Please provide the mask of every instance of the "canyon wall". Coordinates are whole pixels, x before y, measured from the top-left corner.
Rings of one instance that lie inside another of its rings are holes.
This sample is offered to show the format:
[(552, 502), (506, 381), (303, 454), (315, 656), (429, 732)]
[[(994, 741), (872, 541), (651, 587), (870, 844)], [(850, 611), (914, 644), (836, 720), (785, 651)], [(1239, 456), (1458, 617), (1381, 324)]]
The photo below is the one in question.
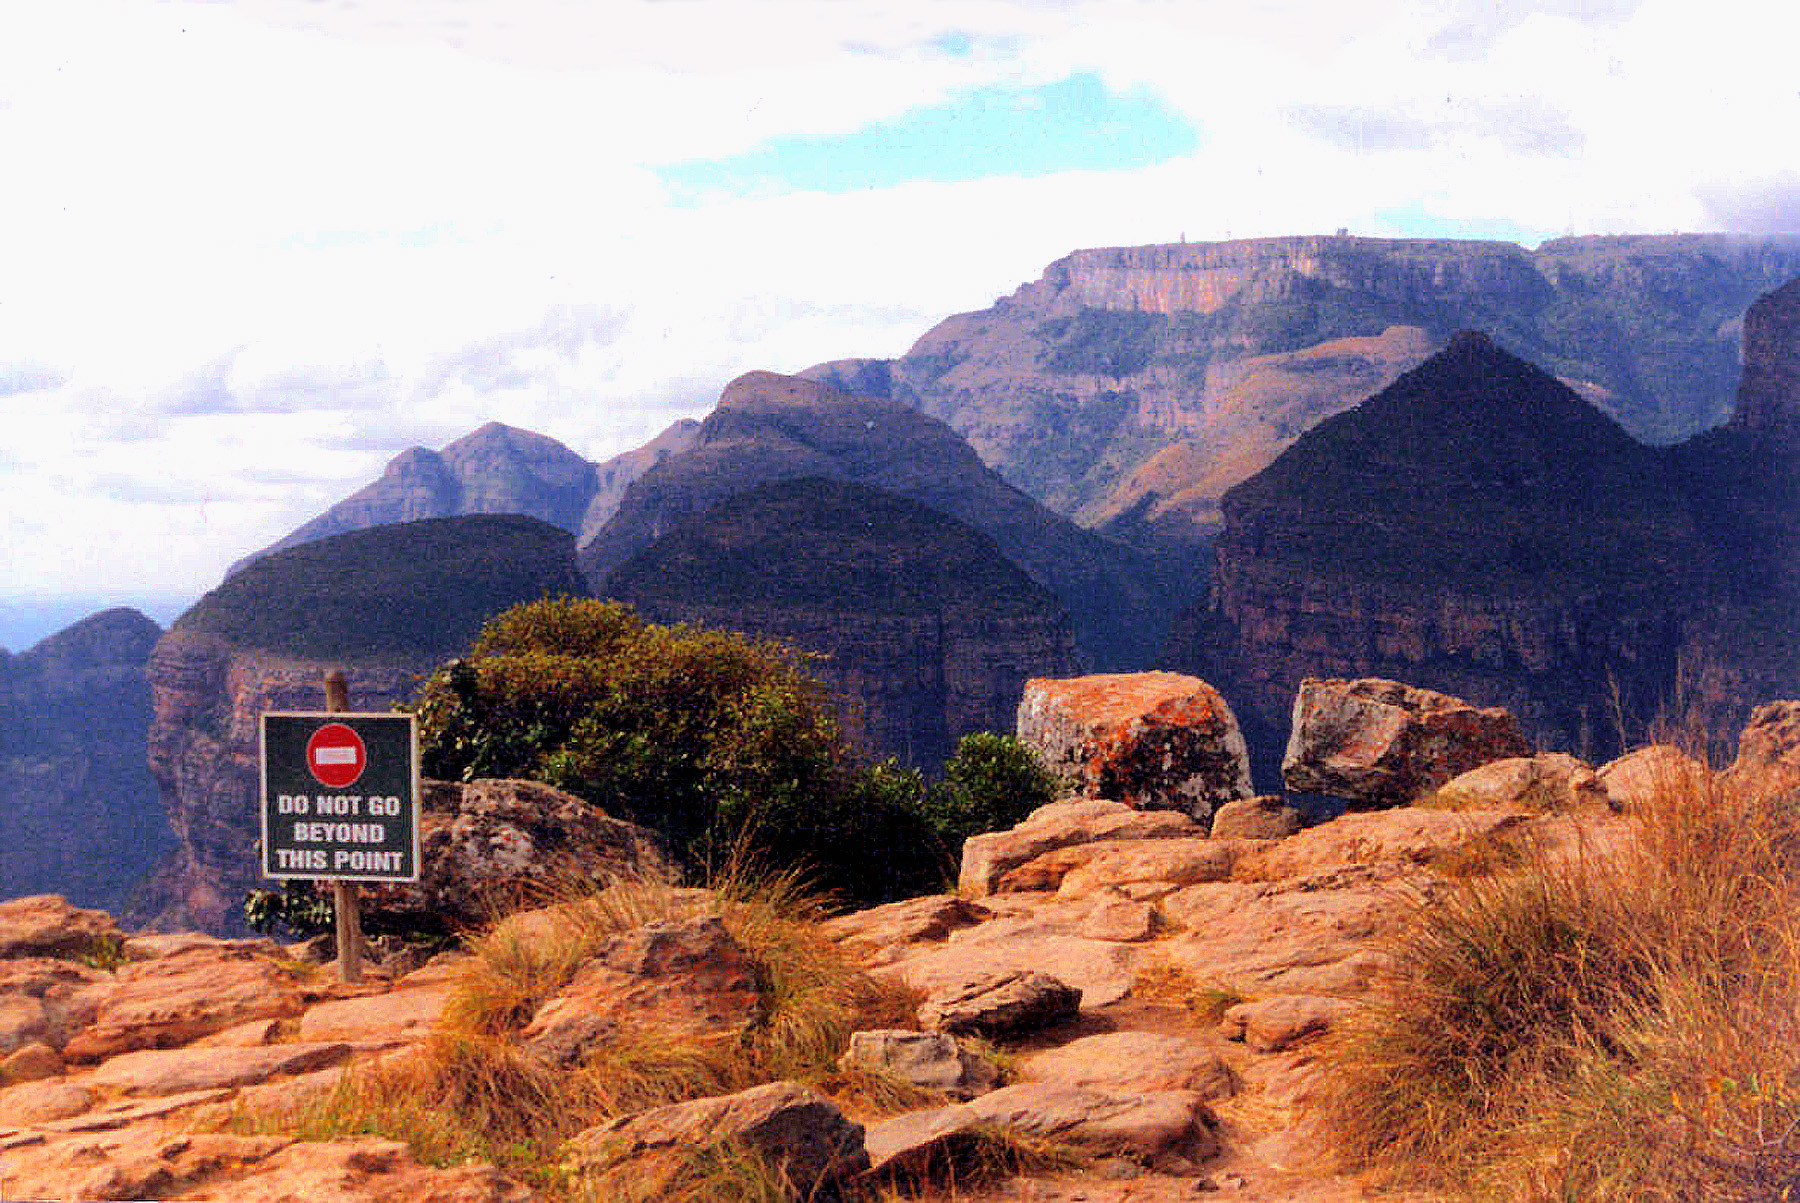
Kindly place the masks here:
[(241, 929), (241, 906), (248, 890), (278, 885), (261, 877), (255, 844), (259, 836), (260, 714), (265, 711), (316, 711), (325, 709), (323, 675), (331, 669), (345, 671), (352, 710), (380, 713), (409, 698), (437, 660), (429, 655), (377, 665), (359, 664), (344, 658), (303, 659), (236, 647), (219, 636), (176, 629), (159, 641), (148, 663), (154, 704), (147, 742), (148, 762), (175, 838), (174, 857), (160, 869), (136, 918), (163, 929), (191, 927), (214, 932)]
[(1674, 448), (1645, 447), (1557, 381), (1476, 334), (1457, 335), (1445, 350), (1354, 410), (1322, 422), (1264, 470), (1226, 494), (1210, 599), (1184, 616), (1173, 646), (1179, 663), (1229, 682), (1268, 769), (1296, 684), (1308, 675), (1389, 676), (1512, 709), (1539, 745), (1597, 758), (1624, 744), (1676, 731), (1698, 739), (1730, 736), (1755, 704), (1800, 692), (1800, 484), (1800, 373), (1800, 286), (1790, 284), (1752, 307), (1745, 323), (1746, 360), (1738, 414), (1731, 422)]
[(94, 614), (16, 655), (0, 654), (0, 832), (0, 897), (57, 892), (83, 905), (122, 911), (130, 905), (134, 889), (172, 848), (173, 840), (143, 754), (151, 717), (151, 693), (145, 666), (162, 629), (138, 611), (120, 608)]

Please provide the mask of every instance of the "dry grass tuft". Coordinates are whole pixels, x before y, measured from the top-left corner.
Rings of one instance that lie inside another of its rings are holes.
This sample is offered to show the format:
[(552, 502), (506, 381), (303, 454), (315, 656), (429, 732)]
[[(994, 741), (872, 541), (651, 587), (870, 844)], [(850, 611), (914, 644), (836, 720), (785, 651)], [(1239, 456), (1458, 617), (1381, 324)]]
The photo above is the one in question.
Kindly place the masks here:
[(1148, 960), (1136, 974), (1132, 990), (1133, 997), (1152, 1002), (1183, 1006), (1199, 1024), (1211, 1025), (1219, 1023), (1229, 1008), (1247, 1000), (1247, 996), (1225, 985), (1199, 981), (1186, 971), (1162, 961)]
[(1468, 877), (1420, 908), (1411, 930), (1393, 941), (1394, 973), (1358, 1021), (1331, 1038), (1340, 1065), (1335, 1121), (1350, 1160), (1375, 1164), (1390, 1177), (1456, 1189), (1476, 1199), (1652, 1203), (1699, 1199), (1774, 1203), (1800, 1194), (1800, 881), (1800, 806), (1794, 796), (1670, 785), (1635, 817), (1635, 837), (1615, 856), (1567, 856), (1519, 843), (1518, 862)]

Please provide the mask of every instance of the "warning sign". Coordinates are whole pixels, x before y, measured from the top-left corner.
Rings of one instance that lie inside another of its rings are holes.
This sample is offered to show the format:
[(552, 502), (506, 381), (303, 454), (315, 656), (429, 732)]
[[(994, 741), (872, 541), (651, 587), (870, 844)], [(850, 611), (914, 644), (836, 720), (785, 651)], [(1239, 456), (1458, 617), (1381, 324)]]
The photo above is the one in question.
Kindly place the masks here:
[(416, 881), (419, 877), (419, 798), (416, 723), (408, 714), (266, 713), (262, 715), (262, 872), (267, 877), (354, 880)]

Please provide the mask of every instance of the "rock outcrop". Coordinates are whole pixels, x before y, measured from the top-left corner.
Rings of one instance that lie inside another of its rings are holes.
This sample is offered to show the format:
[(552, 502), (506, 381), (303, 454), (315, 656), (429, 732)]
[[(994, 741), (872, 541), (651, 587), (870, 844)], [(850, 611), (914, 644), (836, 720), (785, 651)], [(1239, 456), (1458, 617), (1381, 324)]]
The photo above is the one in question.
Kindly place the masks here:
[(1220, 804), (1251, 797), (1250, 769), (1244, 740), (1227, 702), (1206, 682), (1172, 672), (1100, 675), (1069, 679), (1034, 679), (1028, 682), (1017, 710), (1016, 737), (1035, 751), (1066, 793), (1124, 802), (1139, 809), (1176, 809), (1203, 823)]
[(151, 718), (151, 696), (145, 668), (162, 628), (134, 609), (113, 609), (94, 614), (16, 655), (0, 656), (0, 791), (0, 898), (51, 891), (109, 910), (123, 910), (136, 887), (172, 849), (174, 841), (143, 754)]
[(466, 783), (425, 780), (421, 782), (420, 880), (413, 883), (364, 883), (362, 909), (371, 931), (380, 926), (416, 932), (434, 930), (454, 934), (480, 929), (496, 915), (509, 913), (580, 881), (599, 882), (613, 878), (658, 880), (675, 872), (657, 835), (642, 826), (611, 817), (576, 797), (534, 781), (484, 778)]
[(1362, 807), (1405, 805), (1466, 772), (1494, 761), (1531, 756), (1532, 749), (1512, 715), (1500, 707), (1478, 708), (1458, 698), (1381, 679), (1344, 680), (1308, 678), (1302, 681), (1294, 704), (1291, 734), (1282, 765), (1283, 783), (1293, 792), (1330, 795)]
[(811, 370), (837, 386), (898, 398), (950, 423), (1002, 475), (1061, 513), (1139, 537), (1189, 539), (1219, 528), (1218, 500), (1317, 422), (1352, 406), (1418, 363), (1459, 327), (1482, 326), (1541, 362), (1642, 439), (1672, 443), (1726, 417), (1737, 373), (1736, 322), (1756, 296), (1800, 272), (1800, 241), (1713, 235), (1555, 239), (1532, 252), (1504, 242), (1393, 240), (1337, 236), (1078, 250), (985, 311), (948, 317), (896, 361), (846, 361)]
[(245, 892), (259, 883), (251, 844), (258, 836), (259, 716), (264, 710), (323, 710), (322, 676), (329, 668), (345, 671), (353, 709), (379, 711), (410, 698), (425, 673), (468, 646), (486, 618), (509, 605), (553, 593), (580, 592), (570, 535), (532, 519), (515, 516), (475, 516), (418, 522), (351, 533), (277, 552), (249, 566), (194, 606), (156, 645), (147, 668), (154, 712), (148, 736), (149, 765), (177, 844), (173, 863), (159, 874), (147, 916), (164, 925), (196, 926), (217, 932), (233, 926)]
[(805, 477), (759, 486), (725, 500), (660, 538), (611, 574), (602, 592), (633, 604), (645, 617), (658, 622), (692, 621), (777, 638), (823, 656), (807, 665), (832, 693), (845, 725), (875, 759), (891, 757), (935, 771), (966, 733), (1010, 728), (1027, 677), (1074, 670), (1079, 662), (1068, 617), (1055, 596), (1011, 563), (984, 533), (897, 494), (826, 477)]

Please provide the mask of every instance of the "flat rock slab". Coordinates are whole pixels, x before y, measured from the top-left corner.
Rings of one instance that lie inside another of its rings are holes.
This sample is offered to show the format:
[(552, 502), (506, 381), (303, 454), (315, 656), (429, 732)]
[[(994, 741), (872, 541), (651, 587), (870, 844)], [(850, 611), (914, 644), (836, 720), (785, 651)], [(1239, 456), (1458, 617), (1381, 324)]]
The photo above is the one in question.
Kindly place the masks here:
[(1092, 908), (1081, 903), (1060, 907), (1043, 898), (1042, 915), (1002, 916), (981, 925), (958, 932), (946, 944), (929, 947), (874, 971), (878, 977), (897, 979), (910, 988), (929, 995), (999, 971), (1040, 971), (1080, 991), (1081, 1007), (1094, 1008), (1128, 997), (1144, 945), (1069, 935), (1069, 927)]
[(1111, 840), (1145, 840), (1204, 835), (1206, 830), (1183, 813), (1171, 811), (1138, 811), (1120, 802), (1097, 799), (1071, 799), (1041, 807), (1008, 831), (981, 834), (965, 840), (959, 875), (959, 893), (966, 898), (985, 898), (997, 892), (1054, 888), (1054, 880), (1047, 885), (1027, 879), (1005, 880), (1013, 871), (1056, 850)]
[(82, 1084), (132, 1095), (168, 1095), (217, 1087), (235, 1087), (264, 1082), (276, 1076), (303, 1073), (343, 1064), (355, 1051), (350, 1044), (339, 1042), (282, 1044), (248, 1047), (211, 1047), (137, 1051), (112, 1058), (81, 1077)]
[(993, 1091), (964, 1104), (904, 1114), (870, 1124), (864, 1139), (873, 1169), (901, 1169), (930, 1160), (934, 1149), (973, 1129), (987, 1127), (1022, 1134), (1065, 1141), (1104, 1154), (1128, 1154), (1160, 1166), (1195, 1167), (1219, 1152), (1216, 1121), (1200, 1095), (1189, 1091), (1113, 1091), (1055, 1082), (1026, 1082)]
[(934, 895), (891, 903), (846, 914), (826, 921), (822, 926), (829, 935), (855, 949), (863, 965), (871, 967), (891, 963), (907, 954), (910, 945), (942, 943), (954, 931), (981, 923), (994, 915), (988, 908), (952, 895)]
[(0, 1130), (64, 1119), (81, 1114), (93, 1106), (98, 1096), (90, 1089), (59, 1079), (47, 1079), (16, 1085), (0, 1090)]
[(91, 1023), (68, 1042), (63, 1051), (69, 1061), (97, 1061), (131, 1050), (181, 1045), (254, 1019), (298, 1016), (306, 1005), (298, 974), (290, 967), (253, 950), (197, 947), (161, 959), (124, 964), (111, 981), (93, 985), (88, 993), (96, 1009)]
[(1190, 1091), (1210, 1101), (1230, 1097), (1235, 1091), (1234, 1075), (1219, 1054), (1200, 1041), (1185, 1036), (1138, 1031), (1123, 1031), (1083, 1037), (1060, 1046), (1032, 1054), (1023, 1061), (1022, 1072), (1027, 1078), (1114, 1091)]
[(1075, 1015), (1081, 1004), (1081, 991), (1042, 973), (1024, 969), (984, 974), (933, 992), (918, 1009), (918, 1020), (925, 1030), (994, 1037), (1034, 1031)]
[(1518, 807), (1459, 810), (1406, 807), (1384, 811), (1349, 813), (1271, 844), (1243, 850), (1233, 872), (1238, 879), (1275, 882), (1317, 877), (1348, 868), (1389, 863), (1422, 864), (1479, 840), (1486, 840), (1529, 819)]
[(99, 1006), (94, 987), (111, 981), (111, 975), (72, 961), (35, 956), (0, 960), (0, 1057), (5, 1057), (30, 1044), (42, 1043), (53, 1049), (61, 1049), (75, 1032), (90, 1023)]
[(1059, 898), (1085, 898), (1107, 890), (1117, 890), (1141, 900), (1163, 896), (1189, 884), (1230, 880), (1240, 855), (1264, 847), (1265, 841), (1216, 840), (1209, 838), (1186, 838), (1153, 841), (1108, 842), (1091, 846), (1094, 853), (1064, 876), (1056, 888)]
[(1385, 964), (1384, 956), (1370, 946), (1372, 938), (1394, 929), (1401, 922), (1403, 909), (1393, 894), (1364, 888), (1288, 890), (1248, 883), (1223, 883), (1191, 887), (1163, 900), (1164, 913), (1182, 929), (1155, 944), (1155, 965), (1173, 971), (1198, 988), (1218, 988), (1253, 997), (1279, 993), (1322, 993), (1359, 988)]
[(397, 989), (390, 993), (365, 997), (332, 1000), (312, 1006), (300, 1018), (298, 1032), (302, 1041), (355, 1040), (400, 1040), (424, 1035), (437, 1027), (453, 985), (444, 983), (409, 989)]

